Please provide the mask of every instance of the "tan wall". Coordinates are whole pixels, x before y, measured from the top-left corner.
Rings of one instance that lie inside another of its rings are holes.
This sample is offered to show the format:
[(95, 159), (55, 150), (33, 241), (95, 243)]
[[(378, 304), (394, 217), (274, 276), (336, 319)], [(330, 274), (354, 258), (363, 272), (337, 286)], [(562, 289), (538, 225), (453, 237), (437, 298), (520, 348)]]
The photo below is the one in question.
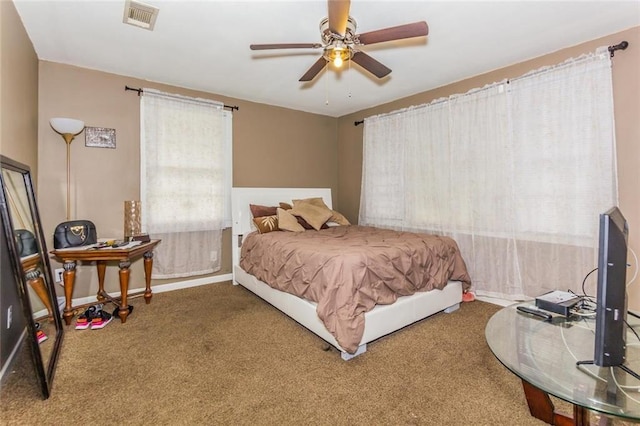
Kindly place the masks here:
[[(508, 78), (517, 77), (531, 70), (561, 62), (568, 58), (594, 51), (597, 47), (617, 44), (624, 40), (629, 41), (629, 47), (624, 51), (618, 51), (613, 59), (614, 102), (616, 126), (620, 206), (630, 224), (630, 246), (635, 252), (640, 254), (640, 198), (638, 194), (638, 184), (640, 180), (640, 26), (622, 32), (508, 67), (386, 104), (341, 117), (338, 124), (339, 179), (338, 194), (338, 202), (344, 214), (352, 221), (356, 221), (359, 209), (361, 175), (363, 126), (354, 126), (354, 122), (373, 115), (385, 113), (409, 106), (427, 103), (438, 98), (466, 92), (471, 89)], [(629, 306), (634, 309), (640, 309), (640, 292), (638, 283), (629, 288)], [(627, 275), (631, 277), (637, 266), (633, 260), (632, 267)]]
[[(43, 193), (40, 202), (44, 231), (51, 236), (56, 225), (65, 220), (66, 189), (65, 144), (61, 136), (50, 128), (49, 119), (53, 117), (68, 117), (84, 120), (86, 126), (116, 128), (116, 149), (86, 147), (83, 132), (71, 144), (72, 183), (71, 218), (92, 220), (96, 225), (99, 237), (120, 237), (123, 233), (123, 204), (125, 200), (139, 199), (139, 99), (136, 92), (125, 91), (125, 86), (154, 88), (168, 92), (217, 100), (240, 107), (233, 114), (233, 152), (234, 186), (253, 186), (330, 187), (337, 194), (337, 166), (336, 119), (328, 117), (230, 98), (57, 63), (40, 61), (39, 112), (40, 185)], [(97, 289), (97, 277), (94, 268), (85, 266), (78, 269), (78, 283), (85, 283), (74, 290), (74, 297), (93, 295)], [(230, 232), (226, 231), (223, 244), (222, 269), (218, 274), (231, 273)], [(142, 262), (138, 261), (132, 267), (132, 288), (141, 287)], [(108, 290), (118, 290), (116, 271), (107, 269)], [(60, 263), (54, 262), (52, 268), (60, 267)]]
[(31, 42), (28, 37), (13, 3), (9, 1), (0, 1), (0, 152), (4, 155), (29, 166), (35, 181), (37, 174), (37, 153), (38, 60)]
[[(34, 181), (37, 174), (37, 153), (38, 61), (36, 54), (18, 15), (13, 2), (0, 0), (0, 150), (1, 154), (30, 167)], [(26, 325), (26, 319), (21, 313), (21, 297), (11, 271), (10, 263), (4, 247), (0, 247), (3, 256), (2, 265), (2, 278), (0, 288), (0, 369), (7, 367), (6, 363), (21, 341), (21, 337)], [(10, 306), (14, 311), (13, 324), (9, 329), (6, 313)], [(32, 303), (39, 303), (32, 298)]]
[[(332, 188), (335, 206), (355, 223), (359, 207), (362, 153), (362, 126), (354, 126), (353, 122), (372, 115), (426, 102), (506, 78), (520, 75), (529, 70), (556, 63), (603, 45), (617, 44), (624, 39), (631, 43), (626, 51), (617, 53), (614, 59), (614, 90), (619, 164), (620, 204), (631, 225), (631, 247), (637, 251), (640, 244), (640, 200), (635, 193), (635, 184), (639, 181), (640, 137), (640, 29), (636, 28), (466, 80), (337, 119), (142, 81), (137, 79), (43, 61), (39, 63), (12, 3), (1, 1), (0, 57), (0, 149), (3, 154), (29, 165), (37, 178), (39, 203), (45, 231), (50, 236), (56, 224), (65, 219), (65, 149), (63, 139), (49, 127), (48, 119), (57, 115), (83, 119), (88, 126), (116, 128), (118, 145), (115, 150), (84, 147), (84, 132), (72, 144), (72, 183), (73, 217), (90, 219), (96, 222), (101, 236), (119, 236), (122, 232), (123, 200), (139, 198), (139, 101), (135, 92), (124, 92), (124, 86), (151, 87), (176, 93), (216, 99), (241, 108), (234, 115), (234, 186), (320, 186)], [(93, 270), (80, 267), (78, 282), (91, 283), (76, 290), (75, 297), (94, 294), (97, 285)], [(222, 273), (230, 272), (230, 256), (224, 252)], [(631, 287), (631, 307), (639, 305), (637, 291)], [(132, 286), (140, 285), (136, 280), (142, 266), (135, 264)], [(107, 279), (114, 290), (117, 278), (108, 274)], [(225, 247), (229, 247), (230, 240), (228, 231), (225, 235)]]

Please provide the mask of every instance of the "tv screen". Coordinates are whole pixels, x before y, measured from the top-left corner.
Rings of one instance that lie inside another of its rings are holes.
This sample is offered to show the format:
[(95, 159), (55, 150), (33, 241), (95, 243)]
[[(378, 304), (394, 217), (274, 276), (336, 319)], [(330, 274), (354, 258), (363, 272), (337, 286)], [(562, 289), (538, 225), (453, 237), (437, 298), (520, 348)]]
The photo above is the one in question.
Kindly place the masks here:
[(598, 269), (595, 344), (594, 364), (601, 367), (622, 365), (625, 358), (625, 339), (626, 331), (625, 326), (627, 310), (626, 303), (626, 275), (628, 232), (628, 224), (618, 207), (614, 207), (600, 215), (599, 230)]

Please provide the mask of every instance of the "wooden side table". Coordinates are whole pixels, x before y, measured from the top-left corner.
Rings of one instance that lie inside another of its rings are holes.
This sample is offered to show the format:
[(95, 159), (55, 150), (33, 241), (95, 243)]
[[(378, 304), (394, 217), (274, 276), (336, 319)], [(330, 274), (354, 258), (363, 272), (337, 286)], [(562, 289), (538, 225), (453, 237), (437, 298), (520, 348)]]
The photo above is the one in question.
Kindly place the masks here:
[(63, 310), (63, 315), (66, 325), (70, 325), (73, 317), (72, 296), (75, 283), (75, 269), (78, 261), (96, 261), (99, 284), (97, 296), (99, 303), (108, 300), (116, 304), (118, 300), (104, 291), (104, 280), (107, 262), (118, 262), (120, 287), (121, 292), (118, 315), (124, 324), (129, 313), (127, 301), (131, 261), (144, 255), (145, 286), (144, 297), (146, 304), (150, 303), (152, 297), (151, 284), (151, 278), (153, 259), (153, 250), (161, 240), (152, 240), (152, 241), (128, 248), (102, 248), (98, 249), (86, 248), (54, 250), (50, 252), (53, 256), (63, 263), (64, 271), (63, 275), (65, 299), (65, 306)]

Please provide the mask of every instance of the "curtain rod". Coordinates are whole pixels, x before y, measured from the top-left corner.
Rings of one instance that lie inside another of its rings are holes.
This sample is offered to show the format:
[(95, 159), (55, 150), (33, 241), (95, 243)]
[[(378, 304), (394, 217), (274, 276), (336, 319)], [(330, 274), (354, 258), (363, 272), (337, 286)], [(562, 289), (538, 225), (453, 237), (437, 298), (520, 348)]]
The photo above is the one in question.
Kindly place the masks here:
[[(144, 93), (143, 89), (139, 88), (133, 88), (125, 85), (125, 91), (134, 91), (138, 93), (138, 97), (139, 96)], [(237, 106), (233, 106), (223, 105), (224, 108), (227, 108), (233, 111), (234, 110), (239, 110), (239, 107)]]
[(618, 50), (624, 50), (628, 47), (629, 43), (626, 41), (622, 41), (622, 42), (616, 45), (610, 46), (608, 48), (609, 53), (610, 51), (610, 56), (613, 57), (614, 57), (614, 52)]
[[(610, 46), (606, 49), (610, 52), (610, 57), (614, 57), (614, 52), (618, 50), (625, 50), (629, 45), (628, 41), (623, 41), (618, 44)], [(364, 118), (363, 120), (359, 120), (354, 122), (354, 126), (357, 126), (364, 123)], [(508, 78), (507, 83), (509, 80)]]

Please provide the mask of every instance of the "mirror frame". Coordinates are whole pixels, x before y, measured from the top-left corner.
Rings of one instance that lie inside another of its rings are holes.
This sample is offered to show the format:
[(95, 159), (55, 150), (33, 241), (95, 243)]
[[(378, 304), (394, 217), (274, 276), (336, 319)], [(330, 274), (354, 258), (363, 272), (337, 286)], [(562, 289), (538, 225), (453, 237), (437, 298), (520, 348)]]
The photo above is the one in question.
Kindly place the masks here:
[[(63, 326), (56, 294), (53, 285), (52, 272), (37, 204), (31, 175), (29, 167), (0, 154), (0, 185), (2, 189), (0, 193), (0, 212), (12, 267), (27, 326), (27, 339), (32, 346), (31, 350), (35, 371), (39, 381), (44, 399), (49, 397), (63, 338)], [(27, 196), (37, 244), (41, 276), (44, 282), (51, 307), (51, 314), (55, 328), (55, 336), (50, 336), (54, 342), (50, 357), (46, 368), (36, 335), (37, 329), (28, 290), (28, 280), (19, 255), (14, 234), (15, 224), (7, 200), (6, 188), (3, 170), (10, 170), (18, 173), (22, 176)]]

